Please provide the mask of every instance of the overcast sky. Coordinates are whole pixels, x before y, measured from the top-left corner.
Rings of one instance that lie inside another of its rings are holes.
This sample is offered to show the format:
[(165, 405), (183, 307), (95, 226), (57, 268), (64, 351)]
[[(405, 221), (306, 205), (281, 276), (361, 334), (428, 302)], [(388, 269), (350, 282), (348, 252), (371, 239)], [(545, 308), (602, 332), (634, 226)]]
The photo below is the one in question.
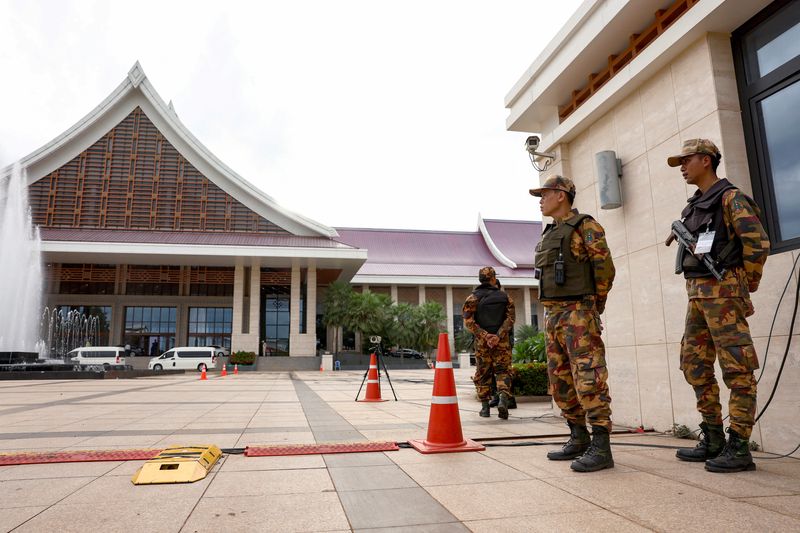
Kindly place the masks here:
[(505, 95), (580, 4), (580, 0), (539, 0), (490, 2), (437, 0), (393, 2), (377, 0), (224, 2), (0, 0), (0, 168), (26, 155), (65, 131), (102, 101), (121, 82), (138, 59), (153, 86), (165, 101), (172, 100), (177, 114), (194, 135), (231, 168), (286, 207), (329, 226), (460, 230), (475, 231), (478, 217), (525, 220), (540, 219), (537, 201), (526, 192), (538, 179), (522, 147), (526, 134), (505, 131)]

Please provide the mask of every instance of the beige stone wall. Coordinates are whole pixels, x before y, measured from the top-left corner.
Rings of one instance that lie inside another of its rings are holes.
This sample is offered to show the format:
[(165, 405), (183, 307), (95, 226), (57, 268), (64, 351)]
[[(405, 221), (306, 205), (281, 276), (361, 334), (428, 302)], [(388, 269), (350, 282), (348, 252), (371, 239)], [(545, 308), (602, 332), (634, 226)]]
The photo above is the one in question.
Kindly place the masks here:
[[(667, 430), (675, 423), (696, 427), (700, 419), (696, 412), (694, 396), (679, 369), (679, 352), (687, 300), (682, 277), (673, 274), (675, 249), (662, 245), (669, 229), (695, 188), (685, 185), (678, 170), (666, 166), (666, 156), (679, 152), (683, 140), (702, 136), (716, 141), (724, 156), (718, 173), (749, 193), (751, 189), (729, 37), (710, 33), (689, 46), (683, 53), (624, 100), (567, 144), (557, 147), (561, 158), (546, 175), (563, 172), (574, 179), (577, 189), (576, 208), (595, 216), (604, 226), (618, 273), (603, 318), (615, 422), (621, 424)], [(786, 453), (800, 442), (800, 420), (793, 391), (800, 385), (800, 338), (796, 338), (775, 398), (752, 436), (768, 450)], [(753, 298), (757, 313), (750, 319), (754, 341), (762, 362), (773, 313), (797, 252), (770, 256), (761, 289)], [(599, 209), (594, 153), (613, 149), (623, 163), (623, 208), (605, 211)], [(778, 315), (764, 377), (759, 386), (760, 408), (769, 395), (785, 347), (791, 310), (785, 303)], [(729, 396), (718, 372), (724, 404)]]

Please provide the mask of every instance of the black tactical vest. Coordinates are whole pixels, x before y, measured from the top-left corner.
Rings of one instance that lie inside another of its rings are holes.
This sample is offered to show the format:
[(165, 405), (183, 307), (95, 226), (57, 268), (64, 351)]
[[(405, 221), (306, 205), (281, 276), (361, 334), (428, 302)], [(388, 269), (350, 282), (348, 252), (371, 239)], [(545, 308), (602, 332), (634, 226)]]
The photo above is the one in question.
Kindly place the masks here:
[[(742, 254), (742, 245), (737, 236), (731, 241), (728, 230), (724, 220), (722, 202), (723, 195), (727, 190), (739, 190), (726, 179), (721, 179), (703, 194), (699, 190), (688, 200), (688, 204), (681, 213), (685, 227), (696, 237), (703, 232), (711, 231), (715, 232), (710, 255), (717, 263), (718, 268), (729, 268), (743, 265)], [(685, 251), (681, 260), (685, 278), (710, 277), (711, 273), (691, 252)]]
[(496, 334), (503, 323), (505, 319), (507, 306), (509, 301), (506, 293), (496, 287), (486, 284), (482, 284), (474, 290), (472, 294), (478, 299), (478, 304), (476, 309), (475, 318), (476, 323), (483, 329), (492, 334)]
[[(578, 228), (584, 219), (593, 217), (586, 214), (580, 214), (567, 221), (557, 224), (550, 224), (545, 228), (541, 240), (536, 249), (535, 260), (535, 266), (539, 272), (539, 300), (581, 300), (584, 296), (596, 293), (593, 272), (590, 262), (579, 262), (573, 257), (570, 247), (570, 243), (573, 232)], [(556, 261), (563, 261), (564, 275), (564, 284), (556, 284)]]

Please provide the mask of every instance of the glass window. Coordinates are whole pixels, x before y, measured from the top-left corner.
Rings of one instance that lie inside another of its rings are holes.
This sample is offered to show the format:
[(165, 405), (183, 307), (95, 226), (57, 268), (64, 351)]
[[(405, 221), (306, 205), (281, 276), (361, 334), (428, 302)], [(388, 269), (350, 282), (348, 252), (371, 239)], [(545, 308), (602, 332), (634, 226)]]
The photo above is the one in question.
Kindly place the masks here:
[(175, 346), (175, 320), (170, 321), (170, 316), (175, 317), (176, 307), (136, 307), (127, 307), (125, 311), (126, 321), (123, 342), (131, 347), (132, 355), (150, 356), (154, 357)]
[(763, 209), (762, 218), (770, 237), (773, 252), (782, 252), (800, 247), (800, 170), (800, 128), (796, 127), (800, 119), (800, 3), (781, 0), (773, 3), (734, 32), (732, 42), (751, 180), (755, 199)]
[(229, 349), (231, 348), (232, 314), (232, 308), (189, 308), (189, 329), (188, 342), (189, 346), (222, 346)]

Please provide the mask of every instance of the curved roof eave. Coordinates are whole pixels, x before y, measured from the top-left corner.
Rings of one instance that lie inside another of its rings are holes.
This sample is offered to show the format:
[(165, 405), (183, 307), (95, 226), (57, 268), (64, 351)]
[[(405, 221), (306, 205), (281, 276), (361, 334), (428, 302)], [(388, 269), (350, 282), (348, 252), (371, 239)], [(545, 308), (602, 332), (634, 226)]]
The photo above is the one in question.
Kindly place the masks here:
[[(223, 163), (186, 128), (171, 107), (165, 103), (149, 82), (137, 60), (121, 84), (94, 109), (63, 133), (45, 145), (20, 160), (21, 167), (27, 169), (29, 185), (65, 164), (89, 147), (126, 117), (137, 106), (142, 107), (148, 117), (165, 137), (187, 160), (216, 185), (253, 211), (295, 235), (337, 237), (338, 233), (335, 229), (283, 208), (272, 198), (255, 187)], [(2, 172), (10, 171), (10, 166)]]
[(502, 252), (492, 239), (490, 234), (484, 222), (483, 217), (478, 213), (478, 224), (480, 232), (487, 246), (495, 258), (502, 264), (513, 269), (517, 269), (517, 264), (505, 255)]

